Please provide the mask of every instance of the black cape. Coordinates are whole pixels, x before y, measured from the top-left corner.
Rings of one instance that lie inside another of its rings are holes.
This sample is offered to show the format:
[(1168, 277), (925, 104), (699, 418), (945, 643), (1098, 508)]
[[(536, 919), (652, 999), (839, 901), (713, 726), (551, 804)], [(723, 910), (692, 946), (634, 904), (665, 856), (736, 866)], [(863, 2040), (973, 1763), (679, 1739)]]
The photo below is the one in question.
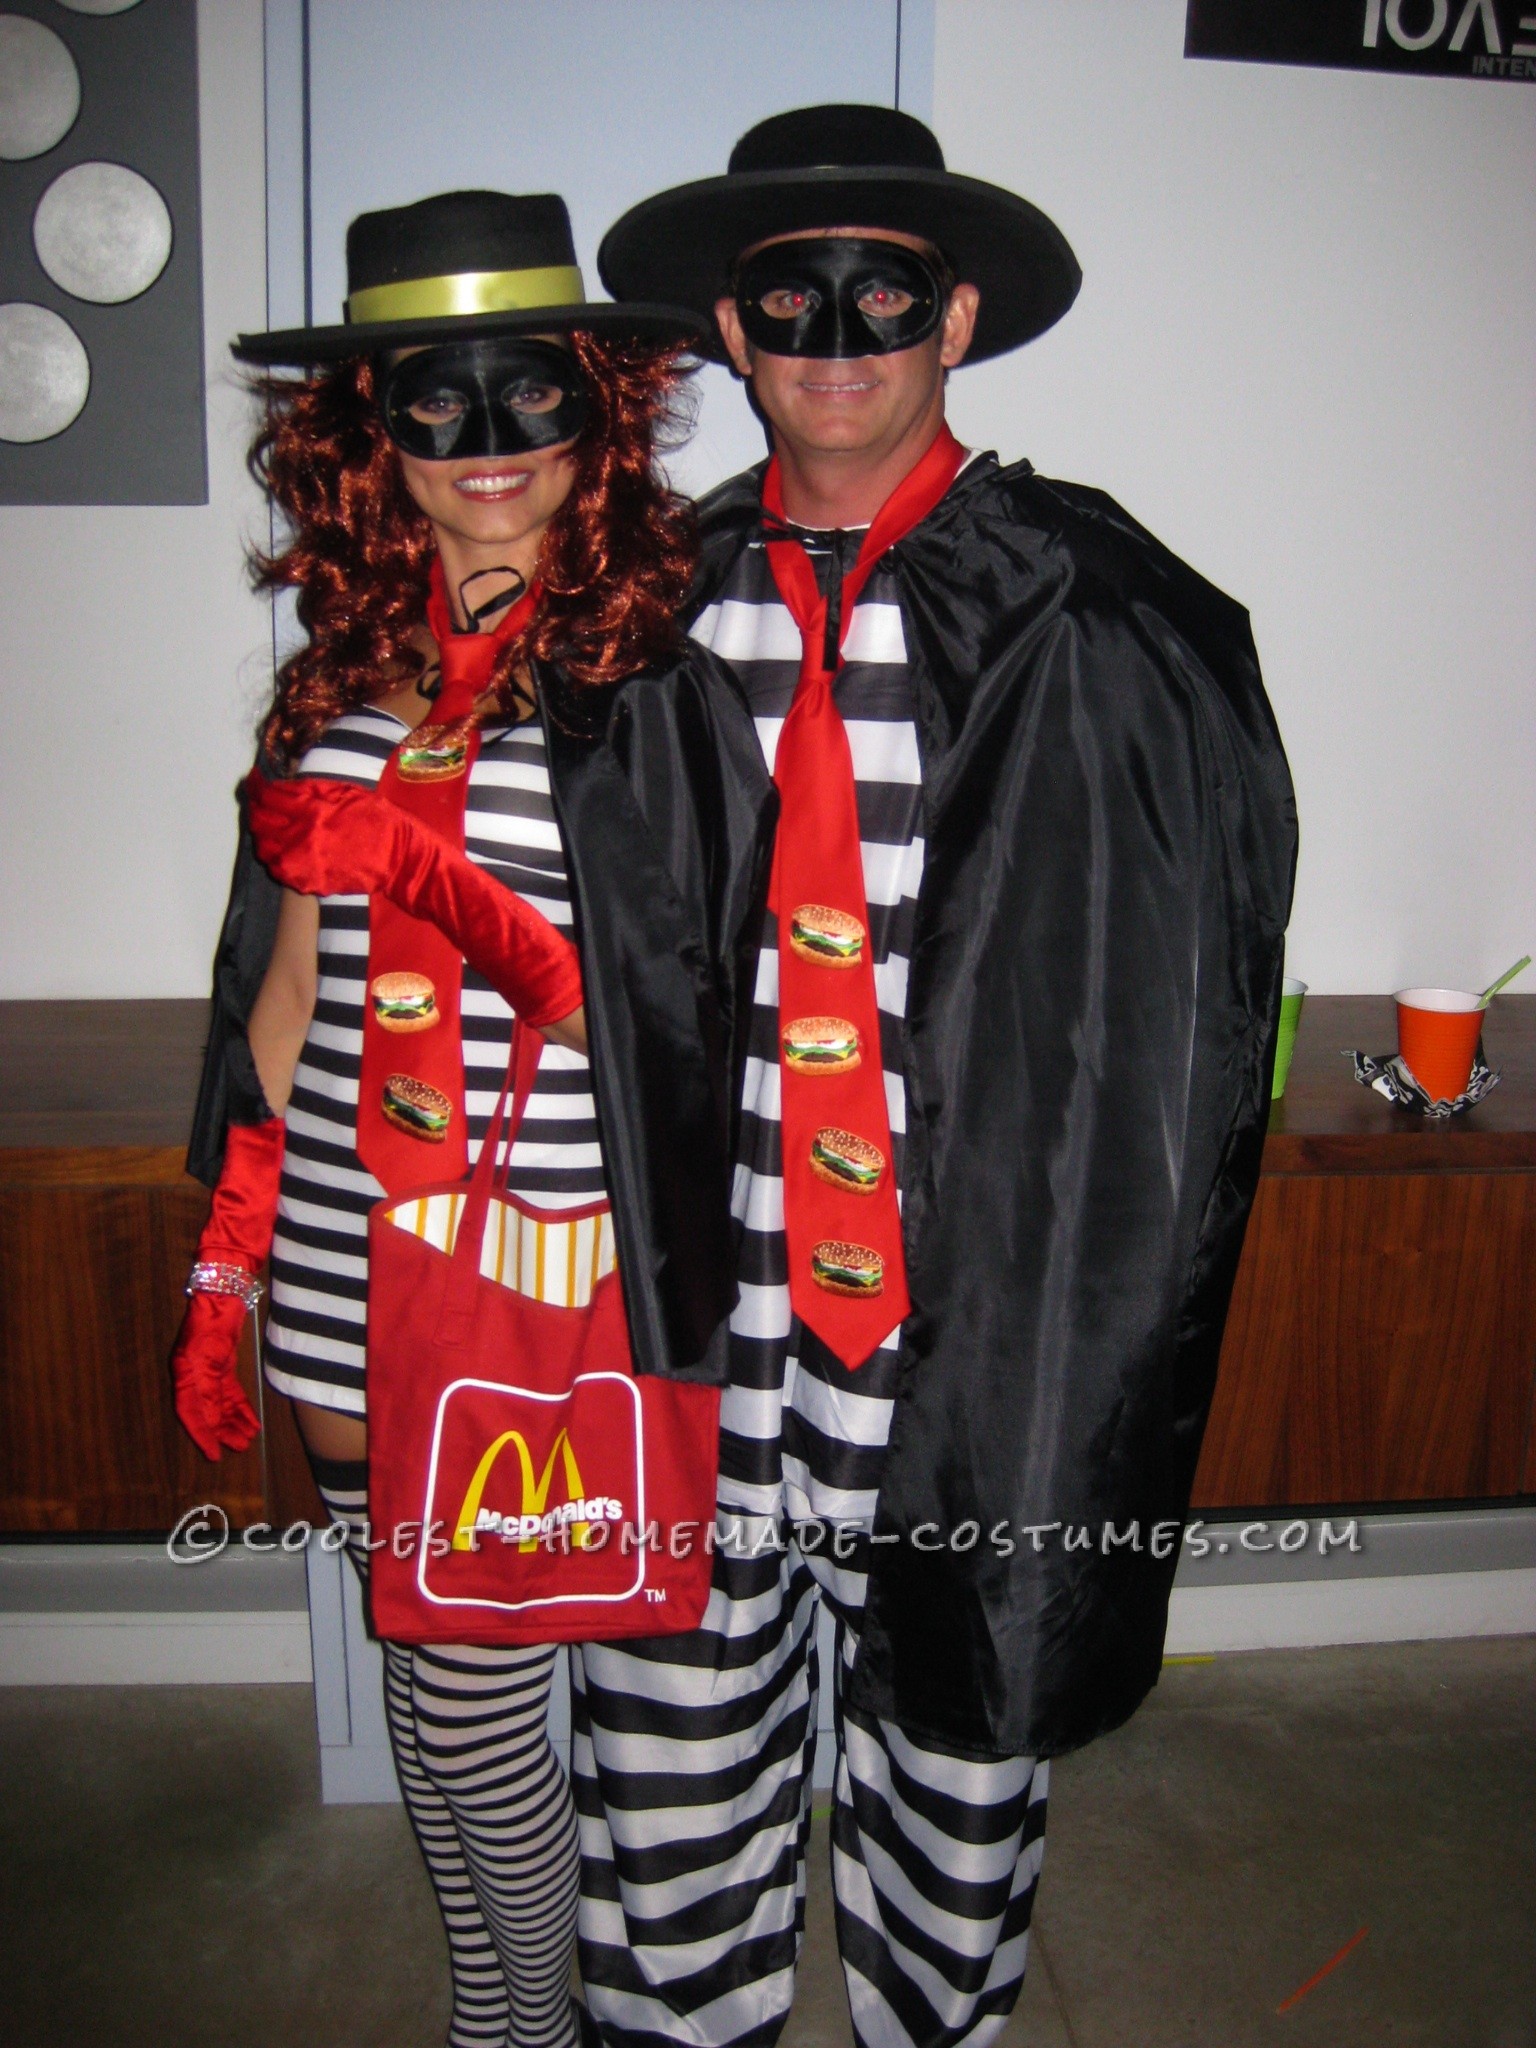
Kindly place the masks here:
[[(1105, 496), (980, 458), (894, 551), (923, 754), (926, 855), (909, 979), (905, 1231), (912, 1298), (852, 1699), (913, 1733), (983, 1754), (1065, 1752), (1124, 1721), (1157, 1678), (1178, 1545), (1167, 1530), (1185, 1515), (1263, 1139), (1295, 850), (1294, 797), (1243, 611), (1177, 560)], [(599, 704), (542, 677), (554, 799), (572, 875), (599, 1119), (637, 1368), (719, 1380), (734, 1285), (727, 1195), (775, 803), (743, 702), (720, 667), (694, 651), (671, 676), (635, 678)], [(273, 886), (243, 849), (217, 967), (215, 1019), (191, 1168), (213, 1177), (227, 1117), (254, 1118), (242, 1029), (271, 948)], [(759, 523), (759, 471), (706, 500), (699, 606), (716, 594)]]
[[(979, 457), (926, 521), (892, 550), (918, 712), (927, 846), (910, 963), (904, 1222), (911, 1293), (852, 1701), (914, 1733), (983, 1753), (1060, 1754), (1123, 1722), (1159, 1676), (1178, 1529), (1186, 1512), (1264, 1136), (1296, 842), (1294, 796), (1244, 611), (1176, 559), (1106, 496)], [(703, 603), (718, 591), (758, 523), (760, 472), (751, 472), (706, 500)]]

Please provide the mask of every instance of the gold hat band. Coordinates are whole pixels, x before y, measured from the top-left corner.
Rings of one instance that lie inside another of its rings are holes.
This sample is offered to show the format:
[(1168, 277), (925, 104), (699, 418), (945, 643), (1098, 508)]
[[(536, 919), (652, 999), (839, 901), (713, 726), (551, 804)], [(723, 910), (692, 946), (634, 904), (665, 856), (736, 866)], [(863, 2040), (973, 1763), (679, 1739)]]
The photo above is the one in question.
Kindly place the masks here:
[(374, 286), (352, 293), (347, 302), (348, 324), (442, 317), (491, 312), (518, 312), (585, 303), (585, 292), (580, 268), (570, 265), (436, 276)]

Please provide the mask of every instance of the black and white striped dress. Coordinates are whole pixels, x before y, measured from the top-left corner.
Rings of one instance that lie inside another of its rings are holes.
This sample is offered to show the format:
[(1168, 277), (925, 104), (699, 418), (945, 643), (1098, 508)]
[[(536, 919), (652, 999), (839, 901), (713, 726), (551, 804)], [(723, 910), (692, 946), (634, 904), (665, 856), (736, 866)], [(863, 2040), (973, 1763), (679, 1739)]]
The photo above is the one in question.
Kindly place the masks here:
[[(356, 1125), (367, 971), (369, 909), (363, 895), (320, 899), (318, 996), (286, 1113), (287, 1136), (271, 1270), (271, 1301), (266, 1333), (266, 1377), (281, 1392), (326, 1407), (364, 1415), (368, 1212), (385, 1192), (356, 1156)], [(536, 718), (514, 727), (487, 727), (470, 776), (466, 807), (466, 852), (563, 930), (572, 924), (564, 856), (552, 807), (542, 727)], [(575, 1206), (603, 1198), (602, 1164), (587, 1059), (576, 1052), (546, 1044), (512, 1162), (513, 1191), (545, 1207)], [(469, 1159), (475, 1161), (506, 1072), (513, 1019), (510, 1008), (485, 980), (466, 964), (461, 1001)], [(405, 729), (391, 714), (370, 707), (338, 718), (303, 759), (301, 773), (374, 787)]]
[[(921, 1742), (846, 1702), (862, 1622), (870, 1532), (894, 1407), (899, 1332), (852, 1372), (792, 1315), (785, 1253), (779, 1110), (777, 927), (769, 914), (760, 951), (733, 1206), (741, 1227), (740, 1284), (721, 1410), (720, 1529), (711, 1602), (698, 1632), (651, 1645), (588, 1645), (573, 1649), (573, 1777), (583, 1845), (580, 1958), (589, 2004), (612, 2038), (723, 2048), (773, 2041), (789, 2011), (801, 1935), (817, 1697), (816, 1605), (824, 1597), (836, 1618), (834, 1688), (838, 1749), (832, 1825), (838, 1938), (857, 2040), (871, 2048), (985, 2048), (1018, 1998), (1043, 1844), (1048, 1767), (1025, 1757), (977, 1759)], [(906, 1124), (906, 984), (925, 854), (922, 766), (895, 576), (879, 567), (855, 606), (834, 691), (852, 751), (895, 1172), (899, 1181)], [(770, 769), (799, 674), (801, 637), (757, 541), (693, 631), (734, 669), (747, 693)], [(823, 590), (832, 547), (850, 566), (863, 535), (851, 531), (807, 539)]]

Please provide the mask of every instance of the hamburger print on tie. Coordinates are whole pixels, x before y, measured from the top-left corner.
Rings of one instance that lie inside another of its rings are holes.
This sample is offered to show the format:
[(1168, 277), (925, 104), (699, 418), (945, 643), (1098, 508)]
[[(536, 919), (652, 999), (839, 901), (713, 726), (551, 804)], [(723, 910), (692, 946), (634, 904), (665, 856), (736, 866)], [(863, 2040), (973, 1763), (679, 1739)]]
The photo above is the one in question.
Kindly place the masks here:
[(814, 964), (852, 968), (862, 961), (866, 934), (862, 923), (851, 915), (823, 905), (802, 905), (793, 912), (790, 922), (790, 945), (796, 956)]
[(875, 1144), (837, 1127), (829, 1126), (818, 1129), (812, 1144), (810, 1159), (811, 1171), (821, 1180), (854, 1194), (871, 1195), (878, 1189), (886, 1164), (885, 1156)]
[(391, 1074), (385, 1082), (382, 1093), (382, 1111), (390, 1123), (411, 1137), (431, 1143), (445, 1143), (451, 1121), (453, 1105), (447, 1095), (416, 1077), (403, 1074)]
[(369, 987), (374, 1016), (383, 1030), (398, 1034), (409, 1034), (433, 1028), (440, 1020), (434, 982), (425, 975), (407, 971), (395, 971), (376, 976)]
[(965, 451), (943, 429), (872, 521), (851, 570), (841, 576), (836, 643), (828, 645), (829, 604), (799, 538), (786, 524), (778, 458), (771, 459), (763, 480), (764, 539), (777, 591), (801, 632), (801, 664), (795, 695), (779, 733), (773, 772), (780, 799), (770, 896), (779, 931), (780, 1079), (784, 1222), (791, 1304), (803, 1323), (848, 1368), (859, 1367), (904, 1319), (909, 1305), (898, 1195), (886, 1166), (891, 1141), (852, 755), (832, 687), (858, 597), (876, 562), (938, 503), (960, 466)]
[(465, 775), (469, 764), (469, 744), (471, 728), (466, 720), (448, 724), (436, 723), (420, 725), (396, 750), (395, 765), (399, 780), (406, 782), (426, 783), (453, 780)]
[[(463, 963), (457, 949), (432, 922), (409, 914), (378, 893), (369, 905), (369, 973), (359, 1085), (357, 1144), (359, 1158), (391, 1197), (408, 1192), (429, 1178), (457, 1179), (469, 1168), (460, 1013)], [(509, 609), (494, 632), (456, 633), (452, 623), (440, 558), (432, 558), (426, 621), (438, 648), (443, 676), (433, 719), (404, 734), (380, 775), (378, 792), (457, 849), (463, 850), (465, 805), (481, 741), (473, 706), (489, 682), (500, 649), (531, 617), (535, 600), (530, 591)]]

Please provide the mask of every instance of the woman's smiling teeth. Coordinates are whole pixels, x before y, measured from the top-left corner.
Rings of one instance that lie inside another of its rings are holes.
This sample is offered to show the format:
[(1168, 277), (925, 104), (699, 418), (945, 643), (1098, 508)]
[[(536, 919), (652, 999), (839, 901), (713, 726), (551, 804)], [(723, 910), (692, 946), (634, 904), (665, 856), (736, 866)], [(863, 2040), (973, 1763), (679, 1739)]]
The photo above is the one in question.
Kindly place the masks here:
[(518, 494), (527, 489), (532, 480), (531, 473), (523, 470), (474, 473), (454, 479), (454, 490), (484, 500), (507, 498)]

